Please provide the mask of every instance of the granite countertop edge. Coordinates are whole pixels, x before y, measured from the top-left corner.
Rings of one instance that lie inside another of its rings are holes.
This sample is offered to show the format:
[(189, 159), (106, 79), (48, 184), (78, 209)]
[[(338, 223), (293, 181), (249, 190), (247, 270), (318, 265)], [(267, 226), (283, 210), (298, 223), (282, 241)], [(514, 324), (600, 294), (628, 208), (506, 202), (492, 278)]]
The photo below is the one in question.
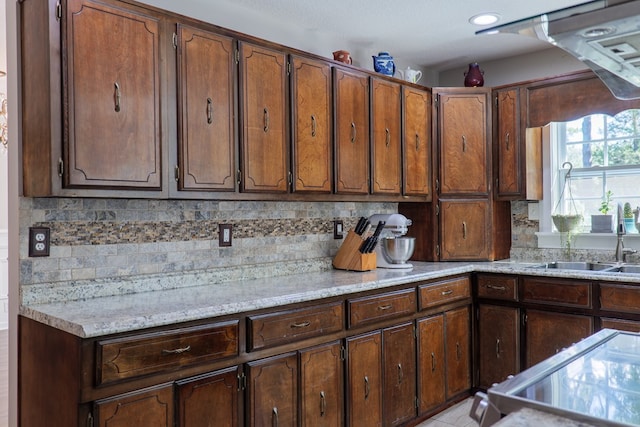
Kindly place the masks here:
[(552, 277), (610, 281), (640, 284), (640, 275), (577, 271), (553, 271), (530, 268), (541, 263), (530, 263), (515, 261), (498, 261), (494, 262), (458, 262), (442, 263), (414, 262), (411, 270), (395, 269), (378, 269), (366, 272), (334, 270), (210, 284), (198, 284), (191, 286), (78, 300), (26, 305), (19, 307), (21, 315), (83, 338), (89, 338), (228, 315), (345, 295), (473, 272), (534, 275)]

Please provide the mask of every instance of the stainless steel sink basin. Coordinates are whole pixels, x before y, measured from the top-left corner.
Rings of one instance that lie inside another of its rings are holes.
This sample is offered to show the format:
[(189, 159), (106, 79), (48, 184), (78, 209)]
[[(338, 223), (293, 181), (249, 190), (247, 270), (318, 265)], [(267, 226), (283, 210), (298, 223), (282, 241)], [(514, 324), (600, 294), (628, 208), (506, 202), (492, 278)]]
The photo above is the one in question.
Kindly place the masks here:
[(614, 271), (628, 273), (640, 274), (640, 265), (622, 265), (617, 267)]
[(592, 271), (610, 271), (613, 269), (620, 268), (615, 264), (611, 263), (589, 262), (577, 262), (559, 261), (554, 262), (550, 262), (535, 266), (534, 268), (546, 269), (569, 270)]

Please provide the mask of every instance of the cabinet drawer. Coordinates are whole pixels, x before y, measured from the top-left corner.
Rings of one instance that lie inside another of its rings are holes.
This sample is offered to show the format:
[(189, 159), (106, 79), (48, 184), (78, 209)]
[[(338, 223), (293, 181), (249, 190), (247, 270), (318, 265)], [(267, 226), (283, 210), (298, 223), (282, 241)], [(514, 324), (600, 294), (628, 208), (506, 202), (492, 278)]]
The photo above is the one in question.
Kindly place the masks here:
[(405, 290), (366, 297), (348, 300), (349, 314), (349, 327), (354, 327), (387, 319), (415, 313), (416, 309), (416, 296), (414, 288)]
[(636, 321), (623, 319), (607, 318), (601, 318), (601, 329), (606, 329), (604, 328), (633, 332), (637, 333), (640, 332), (640, 321)]
[(477, 280), (477, 291), (478, 297), (482, 298), (499, 299), (504, 300), (517, 301), (517, 278), (508, 276), (478, 275)]
[(470, 281), (468, 277), (461, 278), (455, 279), (424, 285), (419, 287), (419, 294), (420, 308), (424, 309), (452, 302), (461, 299), (469, 298), (471, 296), (470, 287)]
[(640, 286), (626, 285), (600, 284), (600, 302), (601, 310), (621, 312), (632, 313), (640, 313)]
[(343, 306), (341, 302), (289, 311), (284, 311), (249, 317), (248, 321), (250, 346), (250, 350), (265, 348), (287, 343), (296, 340), (304, 339), (328, 333), (342, 331), (344, 323)]
[(238, 334), (238, 320), (226, 322), (192, 327), (126, 337), (98, 341), (96, 348), (96, 381), (98, 385), (128, 378), (175, 369), (189, 365), (211, 361), (237, 355), (239, 347)]
[(589, 308), (592, 306), (591, 289), (591, 282), (582, 282), (554, 280), (547, 278), (526, 278), (523, 282), (523, 287), (522, 298), (524, 302), (544, 303), (550, 305), (560, 305), (564, 306)]

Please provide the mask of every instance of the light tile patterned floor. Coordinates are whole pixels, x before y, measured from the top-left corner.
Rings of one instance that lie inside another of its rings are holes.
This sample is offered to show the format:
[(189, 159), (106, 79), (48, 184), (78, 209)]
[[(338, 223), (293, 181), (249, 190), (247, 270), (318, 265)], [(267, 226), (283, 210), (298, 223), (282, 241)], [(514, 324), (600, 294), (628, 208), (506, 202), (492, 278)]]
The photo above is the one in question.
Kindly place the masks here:
[(418, 425), (415, 427), (476, 427), (479, 425), (468, 415), (474, 398), (469, 398), (456, 405), (451, 407)]

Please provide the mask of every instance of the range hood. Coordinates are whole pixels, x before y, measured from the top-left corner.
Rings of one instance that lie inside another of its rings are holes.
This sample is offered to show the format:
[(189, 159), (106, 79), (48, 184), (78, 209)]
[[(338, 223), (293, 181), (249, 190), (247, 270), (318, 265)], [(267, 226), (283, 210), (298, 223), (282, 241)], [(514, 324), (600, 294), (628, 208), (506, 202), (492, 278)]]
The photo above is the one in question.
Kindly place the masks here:
[(626, 100), (640, 98), (640, 1), (598, 0), (486, 29), (476, 32), (476, 34), (511, 33), (531, 36), (548, 42), (568, 52), (586, 64), (606, 85), (616, 98)]

